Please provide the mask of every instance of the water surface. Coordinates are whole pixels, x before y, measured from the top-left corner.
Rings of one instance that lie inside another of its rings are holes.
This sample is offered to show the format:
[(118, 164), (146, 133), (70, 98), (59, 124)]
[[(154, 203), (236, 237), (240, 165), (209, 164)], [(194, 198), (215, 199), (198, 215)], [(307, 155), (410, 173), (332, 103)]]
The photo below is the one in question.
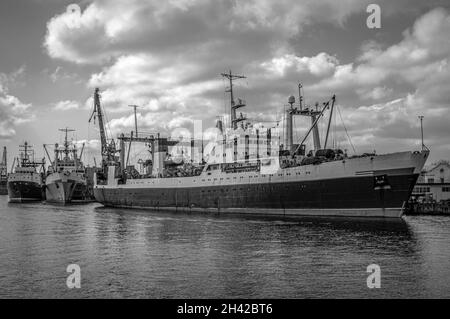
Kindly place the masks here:
[[(272, 218), (160, 212), (103, 208), (98, 204), (81, 205), (62, 207), (43, 204), (8, 204), (6, 196), (0, 196), (0, 297), (63, 298), (289, 298), (401, 297), (418, 298), (450, 297), (450, 217), (405, 217), (402, 221), (326, 218)], [(368, 289), (366, 283), (366, 266), (376, 263), (381, 266), (381, 289)], [(66, 285), (66, 266), (76, 263), (81, 267), (81, 289), (68, 289)]]

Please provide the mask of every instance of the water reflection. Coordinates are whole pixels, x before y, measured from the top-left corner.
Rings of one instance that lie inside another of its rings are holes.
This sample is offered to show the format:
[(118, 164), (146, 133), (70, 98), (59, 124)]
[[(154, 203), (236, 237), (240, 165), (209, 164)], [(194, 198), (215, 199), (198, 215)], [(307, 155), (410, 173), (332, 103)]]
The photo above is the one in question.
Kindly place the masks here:
[[(319, 283), (337, 282), (343, 287), (350, 287), (354, 285), (359, 288), (346, 291), (351, 295), (357, 291), (363, 296), (369, 296), (365, 285), (366, 267), (373, 262), (383, 263), (393, 271), (400, 271), (399, 259), (411, 265), (420, 263), (420, 256), (417, 252), (417, 244), (409, 226), (404, 220), (320, 218), (304, 217), (296, 218), (191, 214), (171, 212), (156, 212), (99, 208), (95, 211), (103, 215), (126, 215), (136, 222), (146, 224), (145, 243), (145, 251), (139, 252), (148, 257), (146, 269), (154, 270), (148, 273), (150, 282), (156, 281), (158, 285), (177, 287), (168, 296), (177, 296), (180, 292), (195, 297), (225, 296), (229, 297), (268, 296), (279, 297), (287, 295), (293, 297), (315, 297), (331, 288), (325, 285), (322, 290), (311, 289)], [(215, 289), (209, 289), (199, 283), (213, 282)], [(169, 278), (158, 274), (169, 274)]]
[[(243, 216), (239, 215), (219, 215), (101, 208), (98, 204), (60, 207), (39, 204), (25, 205), (9, 205), (0, 197), (0, 297), (110, 297), (199, 298), (216, 297), (243, 298), (388, 297), (449, 297), (450, 219), (430, 217), (399, 220), (377, 219)], [(66, 268), (69, 263), (78, 263), (82, 269), (82, 290), (70, 291), (65, 287)], [(382, 270), (382, 289), (370, 290), (366, 287), (367, 266), (373, 263), (379, 264)]]

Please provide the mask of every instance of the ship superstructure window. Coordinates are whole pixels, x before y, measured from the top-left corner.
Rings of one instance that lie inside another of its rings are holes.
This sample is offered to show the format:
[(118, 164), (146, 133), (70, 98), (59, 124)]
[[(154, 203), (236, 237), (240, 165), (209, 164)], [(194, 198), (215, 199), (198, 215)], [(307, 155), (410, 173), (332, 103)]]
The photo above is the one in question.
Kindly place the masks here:
[(443, 187), (442, 190), (442, 192), (450, 192), (450, 187)]
[(417, 193), (429, 193), (430, 191), (430, 187), (415, 187), (414, 192)]

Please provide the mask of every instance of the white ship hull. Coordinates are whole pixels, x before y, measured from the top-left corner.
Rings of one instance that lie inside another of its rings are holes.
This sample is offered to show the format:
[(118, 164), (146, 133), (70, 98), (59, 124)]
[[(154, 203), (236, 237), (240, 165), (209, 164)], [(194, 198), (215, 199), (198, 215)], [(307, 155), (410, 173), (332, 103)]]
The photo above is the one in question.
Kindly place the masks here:
[(86, 180), (83, 174), (78, 173), (74, 172), (67, 172), (52, 173), (47, 176), (46, 181), (45, 189), (46, 195), (46, 201), (48, 202), (66, 204), (71, 202), (74, 200), (83, 200), (82, 196), (86, 193)]

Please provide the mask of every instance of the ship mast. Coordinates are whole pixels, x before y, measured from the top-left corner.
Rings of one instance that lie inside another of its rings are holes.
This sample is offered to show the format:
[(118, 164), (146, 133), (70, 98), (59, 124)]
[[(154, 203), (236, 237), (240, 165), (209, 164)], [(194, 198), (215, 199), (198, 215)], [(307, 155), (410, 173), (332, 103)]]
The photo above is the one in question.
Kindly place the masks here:
[(65, 154), (65, 158), (68, 158), (69, 156), (70, 151), (69, 148), (68, 136), (68, 132), (74, 132), (75, 130), (67, 128), (63, 129), (59, 129), (59, 131), (64, 132), (65, 132), (64, 147), (63, 153)]
[(327, 147), (330, 131), (331, 124), (333, 117), (333, 113), (336, 100), (336, 97), (334, 96), (333, 95), (331, 108), (330, 115), (327, 128), (326, 136), (325, 140), (324, 149), (328, 148)]
[[(314, 140), (316, 137), (319, 142), (318, 146), (319, 147), (315, 146), (315, 152), (320, 149), (320, 143), (317, 126), (319, 121), (324, 114), (325, 110), (329, 108), (331, 102), (334, 108), (336, 97), (334, 94), (333, 96), (328, 102), (324, 103), (324, 106), (322, 110), (310, 111), (309, 110), (297, 111), (296, 110), (290, 111), (292, 114), (305, 115), (310, 116), (313, 122), (310, 128), (302, 140), (301, 143), (296, 146), (293, 152), (295, 154), (298, 152), (310, 134), (313, 130)], [(329, 132), (329, 128), (327, 131), (327, 137)], [(316, 146), (317, 141), (313, 141)]]
[(221, 75), (229, 80), (230, 87), (225, 92), (230, 93), (231, 115), (231, 122), (230, 124), (232, 129), (237, 129), (237, 126), (238, 122), (245, 120), (242, 115), (240, 118), (237, 118), (236, 111), (237, 109), (245, 106), (245, 102), (243, 100), (239, 99), (237, 105), (234, 99), (233, 85), (233, 81), (235, 80), (242, 79), (246, 79), (246, 77), (242, 75), (236, 75), (232, 74), (232, 72), (230, 69), (229, 73), (221, 73)]
[(29, 157), (28, 152), (29, 154), (29, 148), (31, 148), (28, 144), (25, 140), (24, 145), (19, 145), (19, 148), (23, 148), (23, 152), (21, 156), (21, 163), (22, 167), (27, 165), (24, 165), (29, 162)]
[(35, 157), (35, 153), (32, 146), (26, 141), (25, 141), (23, 145), (19, 145), (19, 150), (20, 154), (18, 158), (17, 156), (17, 162), (19, 167), (37, 167), (38, 165), (42, 165), (43, 170), (45, 170), (45, 159), (42, 159), (42, 161), (36, 161)]
[(130, 108), (131, 106), (134, 110), (134, 114), (135, 126), (135, 133), (136, 137), (138, 137), (138, 133), (137, 118), (137, 108), (140, 106), (136, 105), (129, 105)]

